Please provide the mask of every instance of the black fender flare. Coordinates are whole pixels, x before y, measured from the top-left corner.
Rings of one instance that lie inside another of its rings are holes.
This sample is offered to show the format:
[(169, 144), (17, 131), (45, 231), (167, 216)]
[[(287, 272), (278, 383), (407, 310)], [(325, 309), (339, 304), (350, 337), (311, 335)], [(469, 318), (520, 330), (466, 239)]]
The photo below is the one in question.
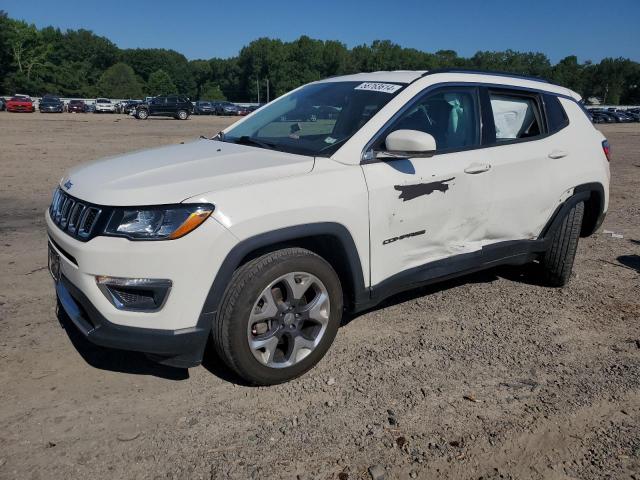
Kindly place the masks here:
[(321, 235), (332, 237), (340, 243), (345, 253), (350, 278), (346, 280), (351, 282), (355, 303), (360, 303), (369, 298), (369, 289), (365, 287), (364, 274), (356, 246), (351, 234), (344, 225), (332, 222), (321, 222), (287, 227), (259, 234), (241, 241), (230, 250), (217, 272), (205, 300), (198, 322), (197, 327), (210, 329), (215, 319), (218, 307), (234, 272), (240, 265), (242, 261), (253, 252), (276, 245)]
[[(604, 203), (605, 197), (604, 186), (598, 182), (593, 182), (579, 185), (575, 187), (573, 195), (558, 206), (540, 234), (539, 238), (549, 242), (555, 231), (560, 226), (563, 219), (568, 213), (570, 209), (580, 202), (590, 203), (589, 214), (589, 218), (585, 217), (583, 221), (583, 229), (580, 236), (588, 236), (592, 234), (599, 228), (603, 221), (606, 214), (604, 210)], [(587, 215), (587, 209), (585, 209), (585, 215)]]

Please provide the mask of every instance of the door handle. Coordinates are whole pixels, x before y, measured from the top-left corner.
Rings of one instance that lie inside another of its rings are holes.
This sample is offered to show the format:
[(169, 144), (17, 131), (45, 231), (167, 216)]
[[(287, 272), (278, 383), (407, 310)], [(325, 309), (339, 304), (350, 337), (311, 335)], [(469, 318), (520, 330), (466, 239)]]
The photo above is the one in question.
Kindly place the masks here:
[(548, 157), (552, 159), (559, 159), (568, 156), (569, 154), (568, 152), (560, 150), (553, 150), (552, 152), (548, 154)]
[(476, 174), (485, 172), (491, 169), (491, 165), (489, 164), (477, 163), (473, 163), (468, 166), (468, 167), (464, 169), (464, 172), (470, 174)]

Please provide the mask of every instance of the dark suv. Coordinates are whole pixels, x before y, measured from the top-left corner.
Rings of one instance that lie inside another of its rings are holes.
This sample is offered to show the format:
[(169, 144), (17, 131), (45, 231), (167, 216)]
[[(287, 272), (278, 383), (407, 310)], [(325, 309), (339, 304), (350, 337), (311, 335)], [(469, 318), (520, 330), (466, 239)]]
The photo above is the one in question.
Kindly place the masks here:
[(167, 116), (182, 120), (186, 120), (193, 111), (193, 105), (187, 97), (182, 95), (171, 95), (167, 96), (160, 96), (152, 98), (150, 101), (142, 103), (135, 108), (135, 117), (142, 120), (146, 119), (150, 116)]

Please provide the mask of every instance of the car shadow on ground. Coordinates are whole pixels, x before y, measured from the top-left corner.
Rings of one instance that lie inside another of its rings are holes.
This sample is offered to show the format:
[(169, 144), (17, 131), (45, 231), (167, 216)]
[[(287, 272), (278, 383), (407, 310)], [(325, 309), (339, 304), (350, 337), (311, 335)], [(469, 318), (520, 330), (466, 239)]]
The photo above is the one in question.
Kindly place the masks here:
[(150, 360), (143, 353), (111, 349), (95, 345), (90, 342), (82, 335), (62, 308), (57, 308), (57, 318), (73, 345), (84, 360), (91, 366), (102, 370), (139, 375), (149, 375), (170, 380), (185, 380), (189, 378), (188, 369), (176, 368), (159, 364)]
[(210, 340), (206, 348), (202, 363), (202, 367), (206, 369), (210, 373), (214, 375), (220, 379), (237, 385), (251, 387), (249, 386), (254, 386), (247, 382), (232, 371), (217, 354), (213, 345), (212, 345)]
[(632, 269), (639, 273), (640, 273), (640, 255), (631, 254), (633, 255), (624, 255), (617, 257), (617, 261), (622, 265), (630, 269)]

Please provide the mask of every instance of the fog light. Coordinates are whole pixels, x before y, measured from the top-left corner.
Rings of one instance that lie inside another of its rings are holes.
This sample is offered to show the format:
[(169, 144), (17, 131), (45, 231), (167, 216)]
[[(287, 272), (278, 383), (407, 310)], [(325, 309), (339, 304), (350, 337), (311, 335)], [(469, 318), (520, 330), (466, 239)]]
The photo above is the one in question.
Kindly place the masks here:
[(104, 276), (96, 276), (96, 282), (98, 287), (109, 301), (118, 309), (128, 311), (151, 312), (160, 310), (166, 301), (172, 286), (172, 281), (167, 279), (127, 278)]

